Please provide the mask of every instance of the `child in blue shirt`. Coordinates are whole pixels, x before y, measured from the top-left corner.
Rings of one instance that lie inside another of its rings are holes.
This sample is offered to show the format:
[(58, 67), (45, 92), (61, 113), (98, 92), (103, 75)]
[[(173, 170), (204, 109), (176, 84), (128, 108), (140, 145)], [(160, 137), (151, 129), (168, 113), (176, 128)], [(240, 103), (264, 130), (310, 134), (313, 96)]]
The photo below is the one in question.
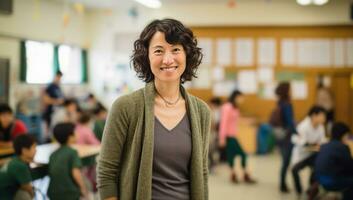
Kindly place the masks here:
[(319, 182), (324, 188), (328, 190), (339, 191), (343, 191), (343, 200), (353, 200), (353, 161), (349, 147), (345, 143), (348, 138), (350, 131), (349, 127), (345, 123), (338, 122), (333, 125), (330, 142), (321, 146), (320, 151), (317, 157), (315, 164), (315, 171), (317, 178)]

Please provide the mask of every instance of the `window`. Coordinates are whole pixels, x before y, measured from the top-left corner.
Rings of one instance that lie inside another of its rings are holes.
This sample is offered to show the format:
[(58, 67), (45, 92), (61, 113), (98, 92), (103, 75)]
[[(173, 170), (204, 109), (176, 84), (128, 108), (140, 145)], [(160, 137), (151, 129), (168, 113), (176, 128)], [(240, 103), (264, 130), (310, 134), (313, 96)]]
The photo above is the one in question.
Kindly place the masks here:
[(26, 51), (26, 63), (27, 67), (26, 72), (26, 82), (35, 84), (39, 84), (48, 83), (52, 81), (54, 76), (53, 64), (54, 58), (54, 48), (53, 44), (42, 42), (26, 41), (25, 45)]
[(32, 41), (26, 40), (28, 41), (21, 41), (21, 60), (20, 75), (21, 81), (33, 84), (46, 84), (52, 82), (57, 70), (61, 70), (64, 75), (62, 78), (62, 83), (79, 84), (87, 81), (87, 51), (83, 50), (78, 47), (74, 47), (67, 45), (55, 45), (51, 43), (46, 42), (42, 42)]
[(61, 71), (64, 75), (62, 78), (62, 83), (69, 83), (78, 84), (82, 82), (82, 76), (83, 72), (82, 68), (81, 49), (75, 47), (71, 47), (67, 45), (60, 45), (58, 50), (59, 60), (59, 66)]

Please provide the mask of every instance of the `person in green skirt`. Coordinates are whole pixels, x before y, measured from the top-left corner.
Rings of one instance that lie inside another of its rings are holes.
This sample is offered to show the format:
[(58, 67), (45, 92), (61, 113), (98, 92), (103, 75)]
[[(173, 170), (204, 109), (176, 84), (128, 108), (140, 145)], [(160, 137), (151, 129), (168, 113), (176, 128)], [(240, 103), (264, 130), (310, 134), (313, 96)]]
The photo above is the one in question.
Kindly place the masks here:
[(238, 123), (240, 115), (240, 112), (238, 108), (238, 105), (243, 102), (243, 96), (241, 92), (237, 90), (233, 91), (228, 100), (221, 108), (221, 114), (219, 132), (219, 143), (220, 147), (226, 146), (226, 150), (227, 160), (231, 170), (231, 181), (234, 183), (238, 183), (238, 179), (235, 172), (234, 167), (234, 159), (238, 154), (241, 158), (241, 162), (244, 173), (244, 182), (249, 183), (256, 183), (256, 181), (252, 179), (246, 169), (247, 163), (247, 156), (237, 139), (238, 131)]

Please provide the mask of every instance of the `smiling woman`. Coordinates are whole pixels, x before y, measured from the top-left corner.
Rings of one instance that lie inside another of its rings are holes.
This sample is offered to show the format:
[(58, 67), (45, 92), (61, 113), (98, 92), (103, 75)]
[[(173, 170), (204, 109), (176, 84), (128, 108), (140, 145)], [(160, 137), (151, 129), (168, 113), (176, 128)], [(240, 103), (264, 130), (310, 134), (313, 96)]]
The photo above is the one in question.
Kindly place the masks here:
[(102, 142), (102, 149), (98, 165), (98, 188), (102, 199), (117, 199), (122, 200), (139, 199), (179, 199), (186, 200), (191, 199), (208, 200), (208, 138), (210, 131), (210, 111), (204, 102), (186, 92), (182, 85), (185, 81), (189, 81), (195, 77), (197, 68), (201, 62), (202, 56), (201, 49), (197, 47), (197, 41), (191, 30), (175, 19), (164, 19), (151, 22), (142, 32), (139, 38), (134, 44), (134, 51), (132, 57), (132, 64), (139, 78), (146, 82), (145, 88), (117, 99), (113, 105), (108, 118)]

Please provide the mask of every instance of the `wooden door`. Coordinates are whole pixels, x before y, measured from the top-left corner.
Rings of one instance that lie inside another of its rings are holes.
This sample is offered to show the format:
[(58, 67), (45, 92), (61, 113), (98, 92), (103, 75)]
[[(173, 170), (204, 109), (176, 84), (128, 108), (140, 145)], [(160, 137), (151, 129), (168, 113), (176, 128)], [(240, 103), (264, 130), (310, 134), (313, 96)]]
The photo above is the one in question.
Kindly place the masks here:
[(341, 121), (346, 123), (352, 127), (352, 121), (353, 123), (352, 115), (353, 111), (352, 100), (352, 90), (350, 84), (350, 74), (334, 74), (332, 80), (332, 88), (335, 104), (334, 102), (335, 108), (335, 117), (336, 121)]

